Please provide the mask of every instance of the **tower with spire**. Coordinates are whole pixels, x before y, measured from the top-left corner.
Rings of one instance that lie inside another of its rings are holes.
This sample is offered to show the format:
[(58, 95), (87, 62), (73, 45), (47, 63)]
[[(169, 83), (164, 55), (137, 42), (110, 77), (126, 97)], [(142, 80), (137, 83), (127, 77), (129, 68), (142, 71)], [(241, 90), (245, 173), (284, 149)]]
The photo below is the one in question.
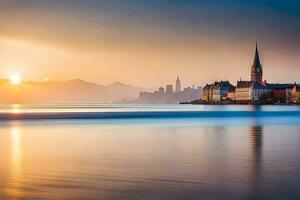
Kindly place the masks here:
[(251, 81), (254, 82), (262, 83), (262, 79), (263, 73), (262, 67), (261, 65), (258, 51), (257, 42), (256, 43), (256, 47), (254, 60), (251, 70)]
[(176, 86), (176, 90), (174, 91), (179, 92), (181, 91), (181, 82), (178, 76), (177, 75)]

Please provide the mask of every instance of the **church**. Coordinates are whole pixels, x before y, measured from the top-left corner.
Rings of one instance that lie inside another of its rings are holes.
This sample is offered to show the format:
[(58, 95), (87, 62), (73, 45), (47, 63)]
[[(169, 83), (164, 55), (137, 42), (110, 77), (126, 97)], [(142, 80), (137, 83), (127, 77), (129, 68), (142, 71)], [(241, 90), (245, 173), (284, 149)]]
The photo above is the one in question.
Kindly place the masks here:
[(236, 86), (236, 87), (232, 85), (227, 81), (216, 82), (211, 84), (206, 84), (203, 90), (201, 101), (204, 102), (219, 102), (228, 100), (235, 103), (239, 104), (258, 103), (266, 102), (281, 103), (300, 103), (300, 85), (295, 84), (291, 84), (267, 83), (266, 79), (263, 82), (263, 69), (260, 58), (257, 43), (256, 44), (254, 59), (250, 72), (250, 81), (238, 80)]
[(261, 96), (264, 94), (271, 92), (271, 88), (269, 88), (265, 80), (263, 83), (263, 69), (260, 60), (258, 48), (256, 43), (256, 46), (254, 60), (253, 64), (251, 68), (250, 77), (251, 75), (251, 81), (243, 81), (241, 80), (237, 81), (236, 91), (235, 94), (235, 98), (234, 100), (238, 102), (243, 102), (256, 101), (260, 100)]

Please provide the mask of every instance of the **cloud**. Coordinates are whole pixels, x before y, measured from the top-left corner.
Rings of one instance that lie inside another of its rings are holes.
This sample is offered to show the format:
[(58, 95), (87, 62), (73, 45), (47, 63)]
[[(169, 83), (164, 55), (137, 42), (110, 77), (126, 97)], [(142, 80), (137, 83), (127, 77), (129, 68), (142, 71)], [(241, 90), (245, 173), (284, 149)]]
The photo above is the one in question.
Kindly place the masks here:
[[(100, 1), (88, 0), (83, 1), (77, 0), (68, 1), (48, 0), (15, 0), (5, 1), (0, 2), (0, 36), (18, 41), (28, 41), (37, 47), (29, 47), (36, 53), (24, 52), (29, 58), (41, 54), (37, 49), (46, 49), (44, 54), (37, 60), (31, 60), (30, 64), (38, 73), (47, 73), (62, 68), (70, 76), (80, 75), (97, 82), (125, 81), (131, 83), (129, 79), (139, 84), (143, 83), (152, 84), (151, 75), (159, 73), (158, 81), (163, 82), (168, 75), (168, 80), (172, 80), (178, 73), (185, 74), (193, 82), (227, 78), (234, 80), (243, 75), (247, 76), (248, 64), (252, 60), (253, 46), (256, 40), (261, 44), (265, 57), (266, 64), (274, 69), (280, 68), (279, 63), (286, 63), (285, 68), (297, 70), (300, 47), (300, 40), (298, 34), (300, 30), (300, 20), (299, 1), (240, 1), (226, 0), (222, 1), (210, 0), (171, 0), (133, 0), (129, 1), (121, 0)], [(84, 67), (90, 69), (84, 73), (80, 73), (80, 69)], [(12, 51), (2, 48), (0, 50), (5, 54)], [(131, 74), (126, 72), (137, 72), (138, 78)], [(8, 61), (12, 56), (4, 58), (1, 59)], [(47, 74), (42, 74), (41, 77), (47, 76), (54, 77)], [(21, 54), (22, 50), (13, 49)], [(93, 70), (101, 74), (96, 76)], [(281, 77), (279, 72), (275, 78)], [(214, 73), (217, 67), (219, 73)], [(271, 57), (278, 54), (276, 58)]]

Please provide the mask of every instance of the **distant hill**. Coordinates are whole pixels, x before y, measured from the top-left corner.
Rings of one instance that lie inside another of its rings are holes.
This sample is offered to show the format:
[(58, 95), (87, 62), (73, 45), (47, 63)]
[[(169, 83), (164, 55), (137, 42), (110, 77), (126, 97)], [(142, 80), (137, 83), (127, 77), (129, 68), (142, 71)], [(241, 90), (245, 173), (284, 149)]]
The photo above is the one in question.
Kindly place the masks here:
[(125, 84), (118, 82), (108, 85), (100, 85), (95, 83), (87, 82), (83, 80), (79, 79), (64, 81), (31, 82), (30, 81), (24, 82), (20, 85), (12, 85), (9, 80), (0, 79), (0, 103), (70, 103), (107, 103), (112, 102), (119, 101), (123, 99), (131, 100), (137, 98), (140, 91), (152, 91), (149, 89), (142, 88)]

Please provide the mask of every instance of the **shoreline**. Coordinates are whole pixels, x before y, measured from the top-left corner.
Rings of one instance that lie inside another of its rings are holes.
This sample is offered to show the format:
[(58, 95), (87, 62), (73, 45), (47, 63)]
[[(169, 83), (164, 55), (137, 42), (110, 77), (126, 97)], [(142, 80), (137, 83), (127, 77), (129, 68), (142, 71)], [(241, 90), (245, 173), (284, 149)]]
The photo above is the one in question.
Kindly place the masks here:
[(270, 103), (254, 102), (245, 103), (229, 102), (204, 102), (196, 101), (192, 101), (190, 102), (180, 102), (179, 104), (183, 105), (187, 104), (198, 105), (248, 105), (261, 106), (268, 105), (285, 106), (300, 106), (300, 104), (294, 103)]

